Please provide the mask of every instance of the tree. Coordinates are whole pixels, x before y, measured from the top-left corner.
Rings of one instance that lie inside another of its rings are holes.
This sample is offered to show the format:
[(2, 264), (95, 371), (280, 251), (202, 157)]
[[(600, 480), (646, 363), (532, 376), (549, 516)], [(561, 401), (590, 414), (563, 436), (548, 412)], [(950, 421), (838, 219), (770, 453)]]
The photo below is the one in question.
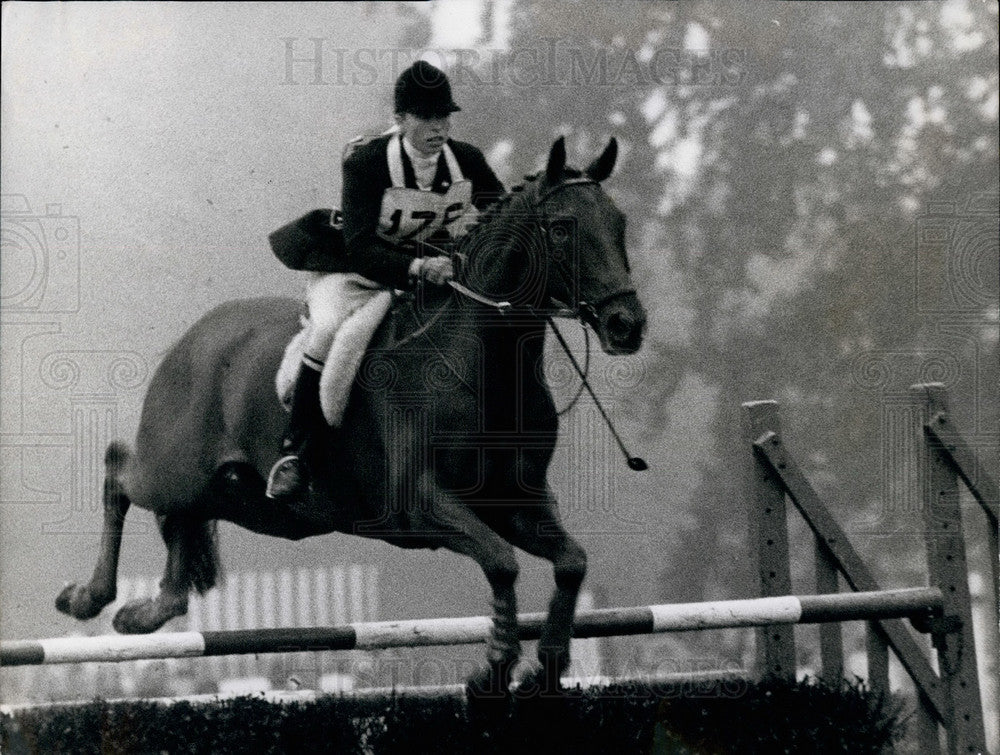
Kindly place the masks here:
[[(662, 535), (671, 555), (655, 598), (673, 600), (753, 594), (755, 587), (745, 554), (744, 494), (731, 469), (748, 451), (738, 431), (740, 401), (777, 397), (795, 454), (888, 584), (913, 584), (922, 563), (913, 546), (914, 512), (900, 496), (897, 438), (889, 433), (895, 397), (910, 383), (939, 376), (951, 384), (956, 407), (978, 407), (961, 417), (982, 432), (995, 431), (997, 362), (997, 4), (888, 4), (630, 3), (623, 6), (565, 1), (516, 3), (510, 50), (476, 85), (477, 107), (463, 123), (482, 142), (512, 144), (508, 175), (536, 168), (555, 134), (569, 132), (571, 152), (587, 155), (614, 132), (624, 147), (617, 174), (607, 185), (630, 219), (629, 244), (641, 296), (650, 313), (645, 379), (626, 404), (634, 422), (646, 426), (649, 445), (671, 448), (671, 401), (695, 384), (708, 399), (712, 448), (692, 471), (701, 481), (675, 513), (676, 535)], [(957, 207), (955, 242), (933, 254), (922, 249), (918, 234), (934, 201)], [(653, 469), (651, 489), (669, 484), (666, 471)], [(796, 564), (812, 552), (802, 538)]]

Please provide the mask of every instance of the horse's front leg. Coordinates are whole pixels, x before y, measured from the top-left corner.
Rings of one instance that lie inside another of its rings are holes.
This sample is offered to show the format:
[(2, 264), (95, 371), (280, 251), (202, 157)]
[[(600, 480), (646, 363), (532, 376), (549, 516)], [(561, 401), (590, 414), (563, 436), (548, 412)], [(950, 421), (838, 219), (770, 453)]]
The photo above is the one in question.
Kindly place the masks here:
[(484, 523), (464, 504), (453, 496), (431, 484), (424, 487), (430, 500), (430, 518), (422, 525), (431, 528), (443, 547), (472, 558), (480, 565), (489, 583), (492, 593), (492, 626), (487, 642), (487, 665), (485, 669), (470, 676), (467, 683), (469, 693), (475, 696), (486, 695), (505, 695), (508, 691), (512, 670), (520, 658), (521, 648), (518, 633), (515, 585), (519, 569), (512, 546)]
[(554, 691), (560, 688), (559, 678), (570, 668), (570, 643), (576, 606), (581, 586), (586, 574), (587, 560), (585, 551), (566, 531), (559, 519), (554, 498), (550, 496), (544, 503), (528, 504), (513, 514), (511, 542), (529, 553), (553, 562), (555, 589), (550, 601), (548, 614), (538, 646), (538, 659), (541, 665), (539, 677), (534, 681), (545, 691)]

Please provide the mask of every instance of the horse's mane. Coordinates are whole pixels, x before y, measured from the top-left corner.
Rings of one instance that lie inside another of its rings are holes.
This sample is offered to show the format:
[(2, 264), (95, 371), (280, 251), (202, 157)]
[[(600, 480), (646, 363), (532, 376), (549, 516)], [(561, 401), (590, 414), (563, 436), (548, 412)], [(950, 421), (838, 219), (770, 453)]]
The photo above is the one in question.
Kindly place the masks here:
[[(467, 242), (471, 242), (479, 235), (498, 217), (503, 214), (515, 199), (525, 196), (528, 189), (538, 185), (544, 173), (542, 170), (524, 175), (524, 181), (513, 186), (488, 207), (479, 217), (462, 240), (462, 247)], [(567, 166), (563, 170), (560, 180), (577, 178), (583, 175), (583, 171)]]

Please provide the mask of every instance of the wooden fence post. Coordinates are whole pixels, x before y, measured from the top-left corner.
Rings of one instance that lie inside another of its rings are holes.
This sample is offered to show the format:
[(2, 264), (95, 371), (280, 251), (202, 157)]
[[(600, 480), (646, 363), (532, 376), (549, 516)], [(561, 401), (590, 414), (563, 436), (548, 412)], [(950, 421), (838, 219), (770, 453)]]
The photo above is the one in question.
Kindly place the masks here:
[(889, 657), (887, 641), (877, 622), (867, 622), (866, 627), (866, 647), (868, 682), (870, 689), (876, 694), (887, 700), (890, 693), (889, 682)]
[(946, 690), (946, 710), (949, 753), (970, 753), (985, 752), (985, 734), (977, 666), (975, 641), (957, 474), (948, 462), (940, 443), (933, 438), (925, 438), (924, 425), (940, 412), (947, 412), (947, 394), (942, 384), (924, 384), (910, 387), (920, 415), (918, 477), (924, 502), (922, 507), (930, 584), (940, 587), (944, 596), (944, 617), (957, 619), (956, 631), (939, 634), (935, 637), (942, 680)]
[[(1000, 539), (998, 535), (998, 520), (1000, 516), (1000, 489), (993, 477), (955, 425), (947, 410), (946, 403), (938, 402), (922, 427), (930, 439), (937, 442), (939, 451), (943, 451), (951, 467), (964, 482), (968, 490), (981, 506), (988, 523), (989, 555), (993, 580), (993, 599), (996, 610), (1000, 613)], [(942, 384), (928, 384), (922, 388), (930, 390), (932, 395), (946, 396)]]
[[(752, 444), (767, 432), (780, 432), (777, 401), (757, 401), (744, 403), (744, 436), (750, 446), (745, 479), (749, 500), (749, 548), (756, 554), (760, 596), (767, 597), (792, 594), (791, 583), (784, 485), (766, 464), (761, 462)], [(762, 677), (768, 676), (794, 680), (796, 671), (796, 661), (793, 626), (775, 626), (756, 629), (757, 673)]]
[[(843, 679), (843, 647), (840, 623), (824, 623), (819, 626), (820, 640), (820, 652), (822, 677), (830, 686), (838, 687)], [(837, 566), (835, 560), (828, 547), (818, 538), (814, 538), (815, 548), (816, 594), (836, 593), (839, 591)]]
[(917, 743), (921, 747), (921, 751), (930, 753), (940, 751), (940, 729), (932, 711), (932, 704), (924, 694), (918, 689), (916, 693), (917, 697), (917, 708), (914, 712), (913, 726)]

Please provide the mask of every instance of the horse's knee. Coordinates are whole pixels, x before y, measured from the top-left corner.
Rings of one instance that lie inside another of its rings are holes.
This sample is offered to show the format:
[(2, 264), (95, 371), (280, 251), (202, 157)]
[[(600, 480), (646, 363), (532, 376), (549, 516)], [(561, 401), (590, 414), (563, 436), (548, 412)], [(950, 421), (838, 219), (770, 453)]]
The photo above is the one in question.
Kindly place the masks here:
[(559, 557), (554, 561), (554, 573), (557, 586), (563, 589), (578, 589), (585, 577), (587, 568), (587, 556), (582, 547), (572, 540), (567, 540), (566, 544)]
[(513, 587), (519, 575), (519, 566), (512, 553), (493, 558), (483, 565), (484, 572), (493, 589)]
[(114, 441), (107, 449), (105, 455), (105, 477), (103, 489), (103, 505), (106, 517), (111, 517), (115, 523), (120, 524), (130, 505), (130, 500), (121, 481), (121, 475), (129, 458), (129, 450), (122, 444)]

